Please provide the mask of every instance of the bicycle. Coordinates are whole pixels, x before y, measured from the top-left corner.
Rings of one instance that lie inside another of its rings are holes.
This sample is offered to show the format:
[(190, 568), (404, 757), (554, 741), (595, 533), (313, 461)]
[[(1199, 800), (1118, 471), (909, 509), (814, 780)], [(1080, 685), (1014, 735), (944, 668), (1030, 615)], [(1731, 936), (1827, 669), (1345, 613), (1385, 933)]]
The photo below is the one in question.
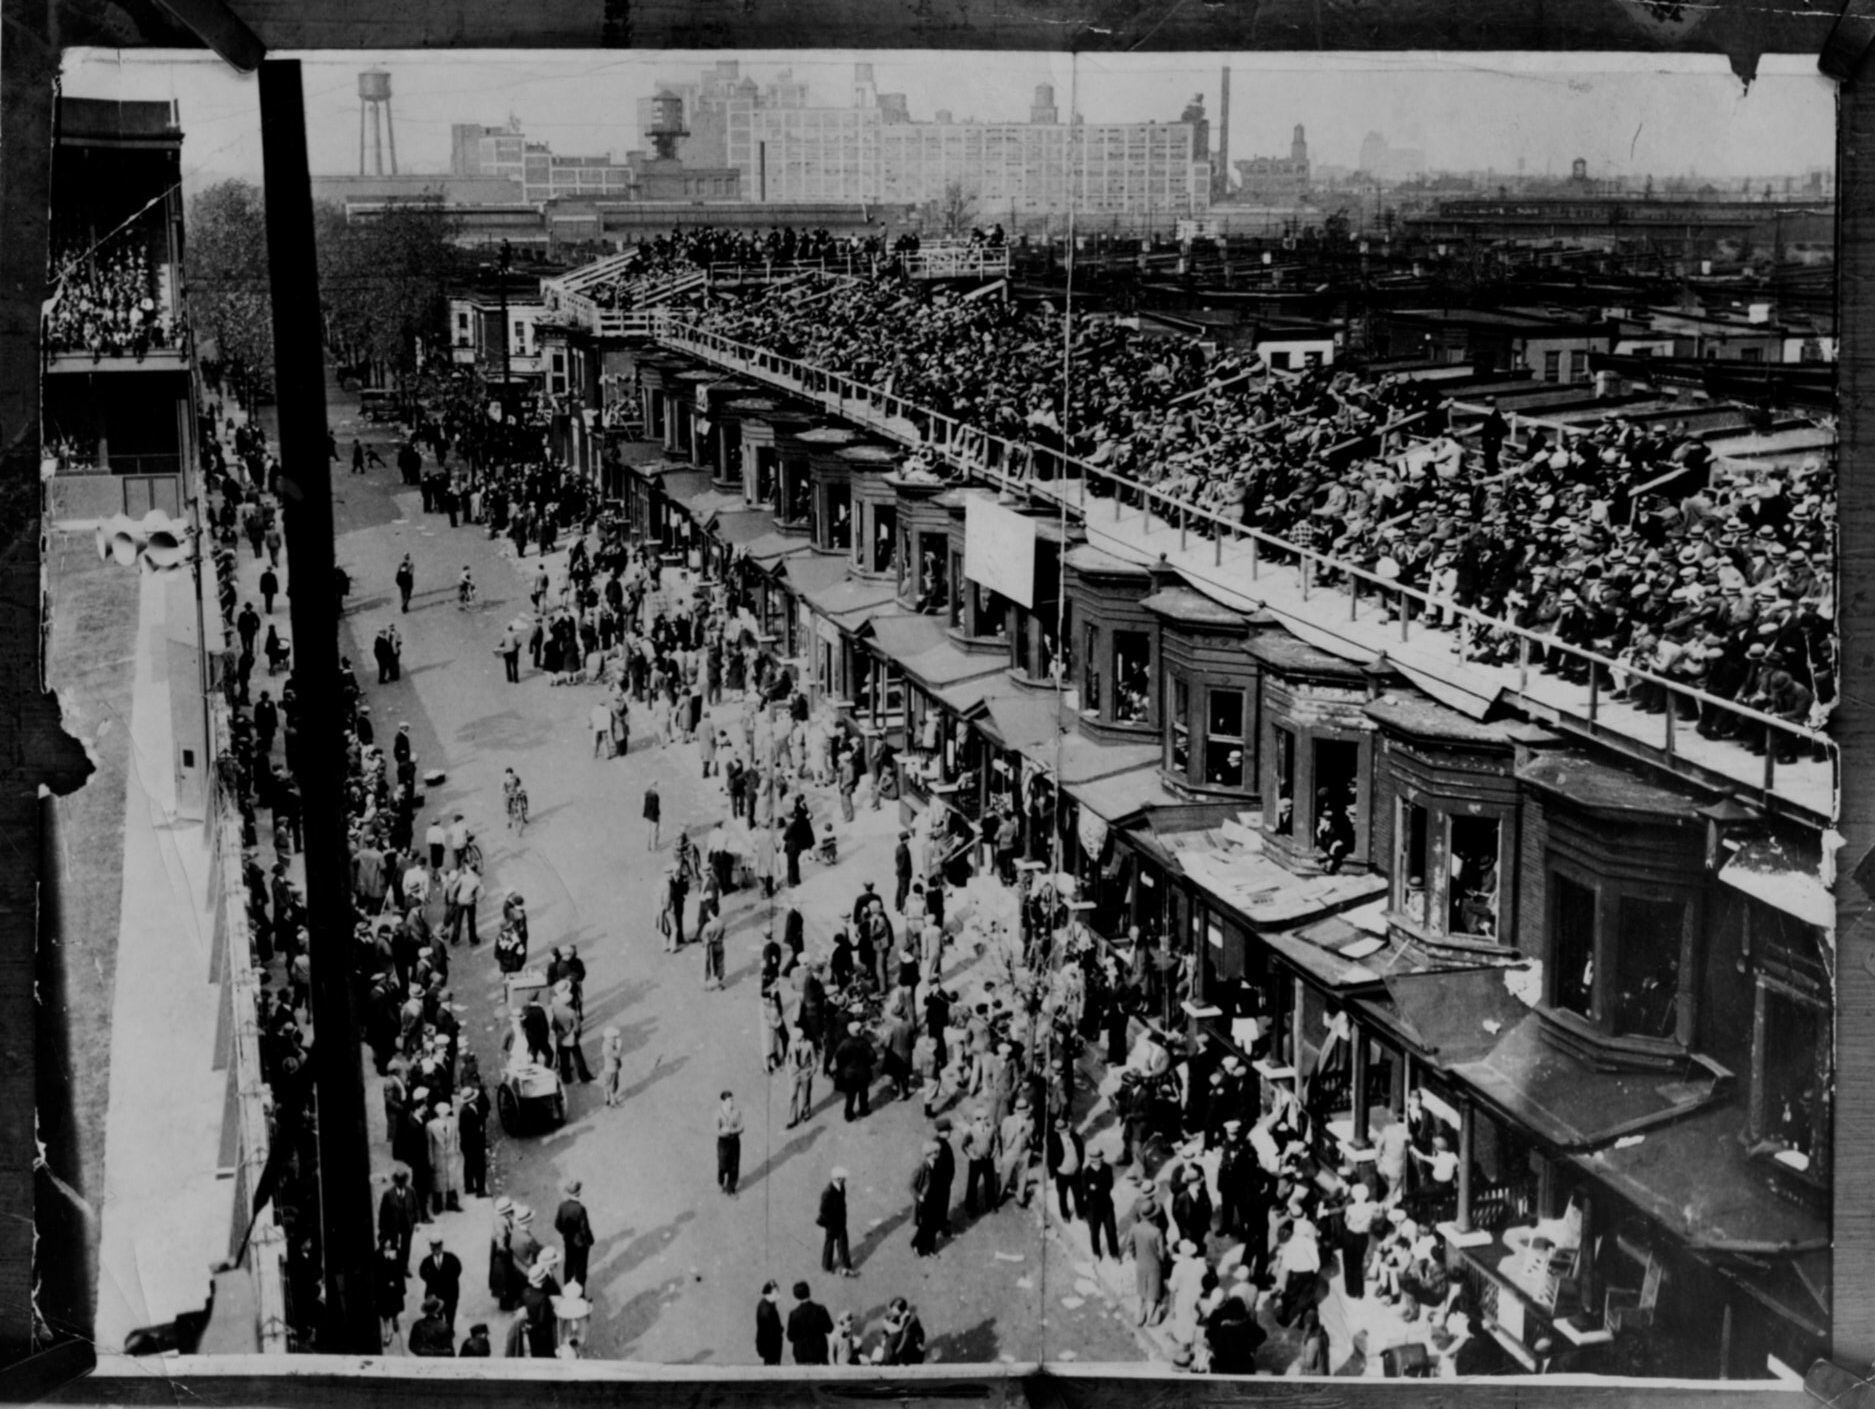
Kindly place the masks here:
[(473, 580), (466, 574), (458, 581), (458, 610), (476, 610), (479, 606), (479, 592)]
[(484, 851), (471, 832), (465, 841), (458, 858), (458, 864), (472, 868), (480, 874), (484, 868)]
[(507, 813), (510, 829), (518, 833), (524, 831), (528, 818), (528, 796), (523, 788), (517, 786), (510, 790), (507, 799)]

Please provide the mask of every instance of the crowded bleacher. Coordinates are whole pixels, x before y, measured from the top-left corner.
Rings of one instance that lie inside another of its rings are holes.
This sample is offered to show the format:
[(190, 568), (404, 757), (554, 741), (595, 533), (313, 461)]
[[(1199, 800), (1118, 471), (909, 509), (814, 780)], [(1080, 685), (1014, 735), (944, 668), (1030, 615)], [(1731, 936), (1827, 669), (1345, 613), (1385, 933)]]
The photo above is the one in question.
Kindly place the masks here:
[(637, 305), (636, 290), (643, 281), (723, 265), (812, 264), (874, 259), (884, 252), (884, 242), (877, 237), (837, 236), (824, 229), (800, 230), (790, 226), (774, 228), (765, 233), (706, 227), (676, 230), (635, 246), (633, 260), (619, 273), (591, 294), (600, 307), (623, 312)]
[[(1821, 459), (1757, 477), (1719, 472), (1702, 442), (1680, 428), (1632, 426), (1613, 416), (1559, 438), (1540, 428), (1515, 436), (1496, 411), (1454, 436), (1445, 399), (1412, 380), (1317, 368), (1295, 376), (1260, 368), (1253, 353), (1208, 353), (1197, 342), (1141, 335), (1099, 314), (1072, 318), (1070, 395), (1062, 397), (1063, 333), (1059, 309), (920, 289), (899, 280), (798, 282), (687, 315), (712, 331), (842, 375), (991, 434), (1069, 456), (1228, 521), (1431, 595), (1430, 624), (1449, 629), (1468, 658), (1497, 662), (1517, 654), (1515, 634), (1460, 615), (1460, 607), (1794, 722), (1821, 726), (1835, 698), (1833, 629), (1834, 487)], [(1599, 683), (1650, 712), (1670, 707), (1661, 688), (1610, 670)], [(1539, 652), (1537, 666), (1587, 680), (1586, 660)], [(1735, 726), (1718, 710), (1699, 714), (1699, 732), (1720, 736)], [(1382, 455), (1379, 431), (1405, 431), (1410, 449)]]
[(140, 359), (153, 350), (171, 346), (178, 330), (162, 307), (155, 271), (146, 252), (132, 241), (121, 239), (99, 248), (71, 247), (54, 259), (50, 282), (52, 291), (44, 327), (44, 345), (49, 352), (88, 352), (95, 361), (124, 355)]

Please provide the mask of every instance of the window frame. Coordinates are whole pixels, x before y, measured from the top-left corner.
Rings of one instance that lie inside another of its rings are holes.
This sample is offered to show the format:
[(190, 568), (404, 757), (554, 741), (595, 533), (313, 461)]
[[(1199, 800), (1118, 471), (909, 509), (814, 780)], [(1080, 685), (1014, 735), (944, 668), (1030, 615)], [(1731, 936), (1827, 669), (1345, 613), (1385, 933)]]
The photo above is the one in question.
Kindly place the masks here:
[[(1545, 908), (1541, 954), (1544, 967), (1543, 1007), (1546, 1014), (1594, 1039), (1661, 1053), (1691, 1052), (1696, 1045), (1689, 1035), (1697, 1033), (1699, 936), (1703, 914), (1699, 885), (1690, 883), (1663, 883), (1663, 877), (1635, 878), (1598, 874), (1584, 864), (1550, 850), (1545, 857)], [(1673, 1003), (1674, 1033), (1667, 1038), (1616, 1030), (1614, 985), (1621, 949), (1620, 909), (1623, 898), (1651, 902), (1676, 899), (1682, 906)], [(1594, 895), (1593, 974), (1588, 1018), (1556, 1002), (1559, 887), (1553, 883), (1560, 877), (1586, 889)]]
[[(1514, 804), (1477, 804), (1422, 790), (1414, 792), (1396, 791), (1393, 798), (1393, 841), (1387, 904), (1388, 921), (1414, 936), (1432, 940), (1490, 944), (1508, 949), (1506, 907), (1515, 895), (1507, 880), (1514, 872), (1517, 812)], [(1451, 926), (1451, 867), (1455, 823), (1461, 820), (1488, 821), (1497, 823), (1498, 912), (1495, 934), (1487, 936), (1455, 932)], [(1406, 904), (1406, 884), (1410, 869), (1411, 813), (1417, 809), (1427, 815), (1426, 885), (1423, 894), (1424, 915), (1415, 915)]]

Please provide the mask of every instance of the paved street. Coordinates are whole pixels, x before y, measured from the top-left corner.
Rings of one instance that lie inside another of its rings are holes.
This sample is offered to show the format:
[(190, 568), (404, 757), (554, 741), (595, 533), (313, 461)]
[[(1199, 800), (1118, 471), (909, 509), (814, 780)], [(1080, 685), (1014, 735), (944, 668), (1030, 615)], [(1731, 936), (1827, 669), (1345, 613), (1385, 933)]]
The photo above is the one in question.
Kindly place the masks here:
[[(439, 811), (464, 811), (489, 854), (480, 951), (455, 951), (451, 980), (468, 1043), (494, 1091), (505, 1019), (491, 948), (502, 892), (516, 888), (527, 898), (535, 962), (557, 943), (576, 942), (588, 968), (586, 1054), (597, 1069), (600, 1030), (613, 1023), (623, 1030), (625, 1105), (607, 1110), (594, 1087), (573, 1087), (567, 1127), (508, 1141), (491, 1118), (491, 1191), (534, 1207), (537, 1233), (547, 1244), (564, 1180), (581, 1178), (598, 1241), (592, 1253), (590, 1354), (665, 1362), (753, 1363), (753, 1307), (763, 1280), (808, 1278), (819, 1301), (875, 1324), (891, 1296), (907, 1295), (920, 1310), (934, 1360), (1141, 1359), (1129, 1314), (1095, 1291), (1057, 1240), (1043, 1238), (1035, 1213), (1008, 1209), (971, 1227), (956, 1208), (957, 1237), (932, 1261), (911, 1253), (908, 1187), (927, 1126), (917, 1102), (875, 1104), (873, 1117), (847, 1126), (824, 1078), (811, 1122), (787, 1132), (785, 1077), (764, 1075), (757, 972), (762, 932), (798, 902), (806, 918), (810, 953), (825, 951), (833, 919), (868, 878), (889, 892), (896, 805), (842, 829), (840, 865), (830, 869), (804, 862), (804, 886), (772, 905), (745, 891), (729, 896), (728, 988), (706, 993), (698, 948), (667, 956), (654, 925), (656, 884), (678, 826), (710, 824), (727, 811), (718, 780), (702, 780), (694, 746), (655, 747), (645, 717), (635, 718), (629, 757), (595, 761), (585, 716), (599, 695), (594, 687), (554, 688), (525, 662), (521, 684), (507, 684), (492, 646), (503, 624), (524, 609), (536, 557), (517, 567), (510, 543), (421, 512), (419, 495), (396, 484), (395, 469), (347, 474), (354, 425), (349, 398), (335, 397), (331, 417), (347, 462), (336, 466), (338, 557), (354, 578), (346, 640), (381, 742), (409, 721), (421, 769), (444, 768), (447, 784), (430, 792), (417, 829)], [(489, 1200), (473, 1200), (437, 1225), (466, 1268), (457, 1336), (479, 1318), (506, 1329), (485, 1290)], [(861, 1275), (852, 1282), (819, 1273), (818, 1193), (835, 1164), (848, 1167), (853, 1253)], [(714, 1110), (721, 1090), (734, 1090), (747, 1120), (740, 1196), (728, 1199), (714, 1187)], [(379, 626), (396, 617), (405, 638), (403, 681), (378, 687), (369, 646)], [(510, 765), (526, 780), (534, 817), (521, 841), (504, 831), (499, 778)], [(665, 847), (649, 853), (639, 808), (650, 777), (663, 793)], [(408, 550), (418, 580), (410, 614), (399, 617), (392, 570)], [(481, 611), (458, 610), (454, 580), (466, 563), (483, 591)], [(372, 1092), (378, 1178), (388, 1179), (381, 1104)], [(957, 957), (946, 978), (970, 997), (975, 980), (960, 971)], [(826, 794), (813, 800), (823, 820), (832, 807)]]

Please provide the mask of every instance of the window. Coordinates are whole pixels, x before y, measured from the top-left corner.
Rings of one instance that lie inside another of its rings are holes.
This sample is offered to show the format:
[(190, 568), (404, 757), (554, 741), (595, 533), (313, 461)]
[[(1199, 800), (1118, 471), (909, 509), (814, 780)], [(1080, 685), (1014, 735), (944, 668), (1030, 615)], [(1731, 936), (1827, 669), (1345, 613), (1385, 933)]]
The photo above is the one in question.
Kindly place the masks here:
[(1149, 701), (1151, 685), (1151, 639), (1149, 633), (1134, 631), (1115, 631), (1114, 636), (1114, 679), (1113, 720), (1119, 723), (1146, 724), (1149, 719)]
[(1190, 692), (1188, 684), (1182, 679), (1174, 678), (1172, 684), (1172, 709), (1169, 716), (1169, 732), (1171, 761), (1170, 770), (1177, 778), (1189, 777), (1190, 755), (1190, 731), (1189, 722)]
[(897, 527), (895, 506), (881, 504), (873, 510), (873, 541), (871, 569), (876, 572), (889, 572), (894, 569), (896, 557)]
[(1413, 923), (1422, 926), (1426, 925), (1428, 916), (1428, 880), (1431, 870), (1428, 853), (1430, 828), (1428, 808), (1408, 803), (1403, 799), (1398, 802), (1397, 834), (1400, 852), (1396, 865), (1394, 905), (1397, 912)]
[(917, 560), (916, 609), (921, 613), (932, 614), (948, 610), (950, 598), (948, 572), (949, 562), (948, 535), (940, 533), (923, 533), (918, 535), (919, 549)]
[(1100, 659), (1098, 646), (1099, 634), (1097, 625), (1089, 624), (1085, 627), (1081, 708), (1084, 713), (1098, 716), (1101, 710), (1101, 690)]
[(1623, 895), (1618, 899), (1618, 927), (1611, 970), (1614, 985), (1610, 1013), (1615, 1034), (1669, 1040), (1675, 1034), (1683, 934), (1689, 908), (1684, 899)]
[(1359, 841), (1359, 745), (1350, 740), (1318, 739), (1314, 743), (1313, 774), (1314, 794), (1311, 820), (1315, 847), (1329, 870), (1334, 871), (1357, 849)]
[(1294, 829), (1294, 800), (1296, 765), (1295, 736), (1292, 731), (1279, 727), (1274, 729), (1274, 830), (1277, 835), (1292, 836)]
[(948, 580), (948, 617), (950, 628), (962, 631), (965, 627), (965, 589), (967, 585), (963, 575), (962, 556), (959, 551), (952, 549), (948, 552), (949, 569)]
[(1760, 977), (1756, 989), (1755, 1029), (1759, 1035), (1753, 1050), (1754, 1079), (1751, 1137), (1755, 1143), (1801, 1156), (1800, 1166), (1807, 1172), (1815, 1171), (1817, 1162), (1827, 1155), (1821, 1144), (1828, 1136), (1829, 1027), (1827, 1011), (1817, 1000), (1775, 981)]
[(1560, 351), (1549, 351), (1544, 354), (1544, 380), (1552, 383), (1560, 381), (1561, 371), (1560, 367), (1561, 357)]
[(831, 549), (846, 550), (852, 545), (852, 508), (850, 487), (843, 484), (832, 484), (827, 487), (828, 517), (827, 538), (823, 546)]
[(1207, 785), (1234, 789), (1244, 787), (1244, 748), (1245, 696), (1243, 691), (1232, 689), (1210, 689), (1208, 695), (1204, 757), (1204, 778)]
[(1447, 934), (1469, 936), (1495, 941), (1498, 934), (1498, 919), (1501, 819), (1494, 817), (1455, 816), (1450, 817), (1449, 888), (1445, 929)]
[(1592, 1020), (1593, 1016), (1597, 894), (1593, 888), (1561, 874), (1553, 874), (1552, 969), (1552, 1003), (1558, 1008)]

